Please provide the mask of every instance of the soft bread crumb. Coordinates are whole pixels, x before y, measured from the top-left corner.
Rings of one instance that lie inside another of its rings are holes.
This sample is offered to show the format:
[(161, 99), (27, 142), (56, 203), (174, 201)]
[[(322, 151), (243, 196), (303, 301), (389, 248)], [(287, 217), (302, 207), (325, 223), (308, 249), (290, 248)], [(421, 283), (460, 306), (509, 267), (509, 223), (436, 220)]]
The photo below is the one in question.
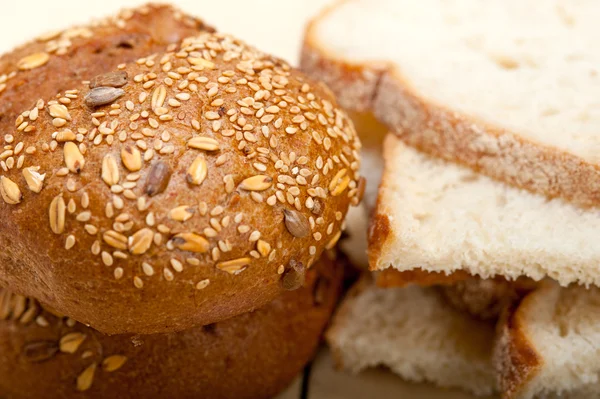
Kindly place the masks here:
[(538, 280), (548, 276), (565, 285), (574, 282), (589, 284), (600, 284), (600, 273), (597, 266), (600, 261), (600, 249), (595, 240), (600, 227), (600, 213), (577, 208), (558, 199), (551, 200), (511, 187), (474, 173), (469, 169), (426, 156), (404, 145), (396, 138), (390, 135), (384, 145), (386, 165), (375, 217), (376, 222), (370, 236), (370, 267), (381, 270), (391, 266), (402, 271), (420, 267), (427, 271), (450, 272), (462, 269), (484, 278), (500, 275), (513, 279), (523, 275)]
[(490, 358), (494, 329), (493, 324), (477, 321), (445, 304), (435, 289), (414, 287), (382, 289), (376, 287), (371, 281), (363, 280), (355, 286), (341, 306), (327, 335), (327, 339), (339, 363), (346, 369), (355, 373), (366, 368), (382, 365), (388, 367), (397, 374), (408, 380), (418, 382), (431, 382), (443, 387), (459, 387), (481, 395), (487, 395), (494, 391), (494, 376)]

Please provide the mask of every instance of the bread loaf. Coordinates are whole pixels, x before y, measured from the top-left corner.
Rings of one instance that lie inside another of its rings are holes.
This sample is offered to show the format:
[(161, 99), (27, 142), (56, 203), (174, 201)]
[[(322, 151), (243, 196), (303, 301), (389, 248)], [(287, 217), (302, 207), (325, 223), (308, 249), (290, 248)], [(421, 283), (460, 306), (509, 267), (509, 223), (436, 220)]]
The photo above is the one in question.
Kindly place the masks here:
[(550, 197), (561, 197), (584, 207), (600, 205), (600, 169), (597, 134), (600, 121), (595, 93), (600, 89), (597, 67), (600, 55), (595, 42), (597, 16), (600, 12), (599, 3), (593, 0), (570, 2), (556, 0), (540, 3), (534, 0), (454, 1), (432, 0), (415, 2), (408, 0), (350, 0), (336, 3), (316, 17), (307, 29), (302, 54), (301, 66), (306, 72), (330, 85), (344, 106), (351, 110), (371, 111), (395, 133), (412, 146), (437, 157), (460, 163), (501, 181)]
[(320, 335), (333, 309), (340, 290), (343, 269), (339, 261), (330, 261), (326, 255), (306, 274), (306, 287), (286, 293), (261, 309), (235, 317), (226, 321), (175, 333), (138, 336), (134, 335), (107, 336), (59, 315), (32, 299), (13, 294), (6, 290), (0, 291), (0, 397), (14, 399), (49, 398), (198, 398), (271, 398), (292, 381), (312, 356), (320, 340)]
[[(359, 202), (364, 186), (358, 172), (360, 143), (352, 125), (325, 87), (313, 82), (282, 61), (261, 52), (230, 36), (207, 32), (128, 63), (116, 57), (91, 73), (83, 60), (75, 72), (86, 82), (68, 81), (52, 86), (59, 93), (42, 99), (32, 88), (15, 118), (1, 120), (9, 133), (1, 139), (5, 149), (1, 175), (0, 229), (0, 283), (21, 294), (36, 298), (62, 313), (107, 334), (171, 332), (215, 322), (261, 307), (283, 292), (301, 286), (305, 272), (326, 248), (332, 248), (339, 238), (348, 206)], [(38, 66), (50, 81), (58, 72), (49, 62)], [(2, 99), (24, 96), (7, 89)]]

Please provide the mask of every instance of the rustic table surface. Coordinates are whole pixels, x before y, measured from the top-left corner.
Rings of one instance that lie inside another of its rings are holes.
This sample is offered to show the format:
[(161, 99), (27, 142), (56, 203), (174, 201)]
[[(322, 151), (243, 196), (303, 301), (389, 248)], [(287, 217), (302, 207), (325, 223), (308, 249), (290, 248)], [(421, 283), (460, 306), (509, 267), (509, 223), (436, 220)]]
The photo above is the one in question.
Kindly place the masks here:
[[(304, 26), (307, 20), (331, 1), (329, 0), (230, 0), (225, 1), (195, 0), (170, 0), (186, 12), (199, 16), (222, 31), (234, 34), (263, 50), (275, 54), (297, 65)], [(323, 349), (315, 361), (279, 399), (358, 399), (376, 397), (380, 399), (400, 398), (405, 399), (468, 399), (472, 397), (459, 392), (435, 389), (425, 385), (409, 384), (389, 373), (381, 370), (373, 370), (355, 377), (335, 370), (327, 350)], [(72, 0), (51, 1), (43, 0), (25, 0), (13, 1), (3, 0), (0, 15), (0, 52), (8, 51), (15, 46), (40, 34), (114, 13), (118, 9), (146, 3), (142, 0), (108, 0), (94, 1)]]

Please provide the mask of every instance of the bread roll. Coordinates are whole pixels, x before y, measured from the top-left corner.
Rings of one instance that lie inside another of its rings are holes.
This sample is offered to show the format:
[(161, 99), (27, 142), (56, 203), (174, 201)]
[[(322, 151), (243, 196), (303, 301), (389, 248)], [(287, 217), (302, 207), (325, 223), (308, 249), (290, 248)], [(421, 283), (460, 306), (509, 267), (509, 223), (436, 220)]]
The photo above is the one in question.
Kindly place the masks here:
[(263, 308), (219, 323), (175, 333), (138, 336), (127, 335), (107, 336), (66, 318), (57, 317), (34, 300), (12, 294), (5, 289), (0, 292), (0, 397), (14, 399), (47, 398), (175, 398), (271, 398), (292, 381), (312, 356), (319, 342), (319, 337), (332, 311), (340, 290), (342, 269), (338, 261), (331, 261), (324, 255), (322, 260), (308, 272), (306, 287), (292, 292), (287, 292)]
[[(325, 87), (311, 81), (284, 62), (263, 53), (230, 36), (205, 32), (174, 47), (125, 64), (115, 57), (113, 66), (87, 74), (85, 62), (78, 71), (88, 82), (54, 85), (61, 92), (54, 97), (38, 98), (33, 90), (26, 94), (32, 99), (15, 120), (1, 120), (9, 135), (0, 139), (6, 148), (0, 179), (0, 220), (4, 221), (0, 234), (0, 283), (23, 295), (34, 297), (76, 320), (108, 334), (172, 332), (215, 322), (261, 307), (286, 290), (300, 287), (304, 273), (326, 248), (332, 248), (339, 238), (348, 206), (359, 202), (364, 185), (358, 174), (360, 144), (352, 124)], [(49, 79), (64, 72), (51, 68), (49, 63), (38, 66)], [(20, 94), (2, 95), (7, 100)]]

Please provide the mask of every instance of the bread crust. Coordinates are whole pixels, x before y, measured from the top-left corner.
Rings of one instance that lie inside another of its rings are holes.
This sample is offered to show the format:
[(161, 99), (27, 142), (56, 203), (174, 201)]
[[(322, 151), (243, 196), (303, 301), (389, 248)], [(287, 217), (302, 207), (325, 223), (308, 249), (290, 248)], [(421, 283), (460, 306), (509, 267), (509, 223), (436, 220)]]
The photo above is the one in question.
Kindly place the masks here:
[(520, 301), (516, 301), (507, 306), (498, 323), (493, 358), (498, 377), (498, 382), (503, 399), (515, 399), (521, 397), (528, 384), (537, 374), (543, 366), (543, 357), (535, 351), (535, 346), (528, 336), (525, 322), (522, 318), (527, 311), (528, 303), (545, 287), (542, 287)]
[[(340, 292), (343, 270), (342, 264), (324, 257), (308, 272), (306, 286), (296, 291), (286, 293), (261, 309), (235, 317), (226, 321), (204, 327), (196, 327), (183, 332), (142, 336), (122, 335), (109, 337), (66, 318), (58, 317), (40, 308), (36, 301), (30, 299), (25, 309), (18, 310), (18, 305), (24, 298), (13, 295), (8, 299), (5, 290), (0, 290), (0, 301), (9, 312), (0, 313), (0, 396), (14, 399), (79, 397), (84, 398), (199, 398), (209, 394), (210, 398), (272, 398), (293, 380), (313, 355), (319, 343), (321, 333), (327, 322)], [(90, 387), (82, 391), (77, 390), (78, 378), (93, 364), (97, 365)], [(23, 315), (35, 307), (39, 309), (34, 318)], [(113, 371), (107, 371), (106, 364), (116, 368), (122, 359), (126, 362)], [(74, 350), (73, 354), (59, 350), (62, 341), (64, 350)]]
[[(107, 334), (171, 332), (216, 322), (263, 306), (285, 290), (299, 287), (303, 274), (322, 253), (336, 244), (348, 206), (359, 202), (359, 142), (351, 122), (337, 106), (329, 91), (278, 60), (226, 35), (205, 32), (170, 49), (156, 48), (135, 62), (124, 63), (118, 58), (108, 57), (98, 66), (88, 66), (87, 52), (99, 38), (85, 41), (68, 57), (80, 60), (72, 65), (76, 78), (52, 82), (44, 90), (61, 90), (59, 96), (39, 99), (36, 90), (19, 95), (24, 109), (9, 107), (15, 118), (3, 118), (0, 127), (10, 131), (10, 152), (17, 152), (2, 173), (0, 215), (3, 224), (0, 234), (0, 283), (21, 294), (37, 298), (58, 311)], [(26, 60), (36, 66), (11, 78), (12, 85), (28, 76), (54, 76), (66, 56), (56, 55), (40, 66), (38, 56)], [(91, 88), (80, 79), (91, 80), (109, 72), (114, 80), (126, 74), (126, 83), (120, 87)], [(0, 98), (11, 98), (15, 91), (7, 88)]]
[(553, 147), (525, 139), (515, 132), (486, 123), (470, 115), (465, 115), (420, 97), (404, 77), (388, 63), (382, 62), (355, 64), (327, 52), (316, 37), (315, 26), (332, 11), (335, 5), (317, 16), (308, 26), (305, 35), (300, 66), (305, 72), (329, 85), (338, 97), (341, 104), (348, 109), (364, 112), (369, 110), (392, 131), (408, 144), (437, 157), (462, 164), (488, 176), (514, 186), (552, 198), (560, 197), (582, 207), (594, 207), (600, 205), (600, 166), (588, 162), (577, 156)]
[(376, 285), (383, 288), (405, 287), (413, 284), (426, 287), (429, 286), (450, 286), (456, 283), (473, 278), (473, 276), (464, 271), (460, 270), (447, 274), (440, 272), (430, 272), (420, 269), (415, 269), (407, 271), (400, 271), (392, 268), (388, 268), (377, 274)]

